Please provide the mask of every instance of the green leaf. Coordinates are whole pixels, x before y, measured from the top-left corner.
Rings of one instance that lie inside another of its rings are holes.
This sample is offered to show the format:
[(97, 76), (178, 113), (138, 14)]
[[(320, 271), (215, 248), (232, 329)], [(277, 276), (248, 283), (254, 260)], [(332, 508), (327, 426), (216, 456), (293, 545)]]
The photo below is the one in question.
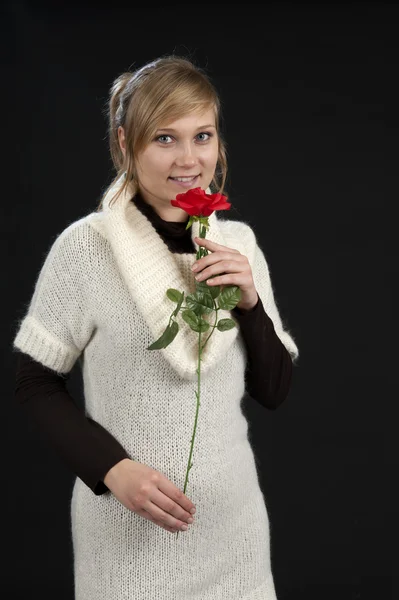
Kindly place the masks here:
[(173, 341), (177, 334), (179, 329), (179, 324), (175, 321), (173, 321), (172, 324), (167, 326), (167, 327), (159, 339), (157, 340), (146, 349), (153, 350), (165, 348)]
[(207, 281), (198, 281), (200, 282), (196, 282), (196, 287), (197, 291), (199, 291), (203, 293), (206, 293), (210, 295), (212, 299), (216, 299), (220, 293), (221, 290), (221, 286), (210, 286), (205, 282)]
[(194, 220), (192, 215), (190, 215), (188, 222), (185, 229), (187, 230), (192, 224)]
[(218, 297), (221, 291), (221, 286), (208, 286), (208, 290), (212, 298), (215, 299)]
[(167, 297), (172, 301), (176, 303), (178, 303), (181, 299), (183, 293), (173, 288), (169, 288), (166, 292)]
[(192, 310), (188, 309), (187, 309), (182, 312), (182, 317), (185, 322), (192, 328), (196, 326), (198, 322), (198, 318), (196, 314)]
[(179, 300), (176, 308), (174, 312), (173, 311), (173, 316), (175, 316), (175, 318), (180, 310), (181, 306), (183, 302), (184, 296), (184, 292), (182, 292), (180, 300)]
[(218, 299), (218, 304), (219, 308), (226, 310), (231, 310), (237, 305), (241, 298), (241, 289), (237, 286), (226, 286), (221, 293)]
[(236, 324), (232, 319), (226, 318), (218, 321), (217, 325), (217, 329), (222, 332), (225, 331), (229, 330), (236, 326)]
[(197, 315), (208, 314), (212, 312), (214, 308), (214, 304), (211, 295), (202, 291), (199, 289), (192, 294), (191, 294), (186, 297), (186, 303), (189, 309), (193, 311)]
[(197, 330), (199, 332), (203, 333), (209, 330), (210, 326), (210, 325), (205, 319), (201, 318), (199, 322), (199, 326)]
[(167, 297), (172, 301), (177, 303), (177, 306), (172, 315), (176, 317), (180, 309), (183, 302), (184, 296), (184, 292), (181, 292), (173, 288), (169, 288), (166, 293)]
[(209, 329), (210, 325), (208, 322), (201, 317), (197, 316), (194, 311), (190, 310), (191, 309), (187, 309), (182, 313), (182, 317), (192, 330), (198, 333), (201, 332), (201, 333), (205, 332)]

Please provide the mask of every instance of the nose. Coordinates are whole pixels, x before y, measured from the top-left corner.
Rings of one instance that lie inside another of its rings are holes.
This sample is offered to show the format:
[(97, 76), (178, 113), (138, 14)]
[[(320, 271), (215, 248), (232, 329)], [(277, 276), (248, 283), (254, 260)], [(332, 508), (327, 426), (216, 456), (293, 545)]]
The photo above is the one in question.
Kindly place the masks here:
[(175, 161), (176, 165), (180, 167), (185, 167), (190, 168), (197, 164), (197, 160), (190, 142), (181, 145), (177, 153)]

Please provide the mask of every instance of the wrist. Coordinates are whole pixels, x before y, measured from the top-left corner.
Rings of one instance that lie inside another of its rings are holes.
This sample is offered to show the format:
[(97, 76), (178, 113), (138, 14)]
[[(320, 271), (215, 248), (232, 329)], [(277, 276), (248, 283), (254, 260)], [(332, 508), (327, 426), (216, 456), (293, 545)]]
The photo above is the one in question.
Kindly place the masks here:
[(259, 297), (257, 293), (256, 296), (252, 301), (246, 302), (239, 302), (235, 307), (244, 312), (247, 311), (253, 310), (257, 305), (259, 300)]
[(109, 469), (103, 479), (104, 484), (108, 487), (110, 487), (110, 486), (115, 479), (120, 469), (123, 468), (125, 461), (130, 461), (130, 459), (129, 458), (125, 458), (119, 461)]

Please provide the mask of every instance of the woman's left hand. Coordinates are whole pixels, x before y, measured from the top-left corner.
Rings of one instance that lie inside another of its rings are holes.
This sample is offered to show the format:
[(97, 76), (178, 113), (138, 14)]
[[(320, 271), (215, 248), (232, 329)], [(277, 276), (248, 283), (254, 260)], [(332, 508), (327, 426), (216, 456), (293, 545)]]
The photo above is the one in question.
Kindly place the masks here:
[[(237, 250), (218, 244), (206, 238), (201, 238), (195, 237), (194, 240), (200, 246), (204, 246), (211, 253), (195, 261), (192, 269), (195, 274), (195, 280), (200, 281), (207, 280), (208, 286), (217, 285), (234, 285), (240, 288), (241, 292), (241, 298), (237, 306), (240, 310), (251, 310), (258, 302), (258, 294), (255, 287), (252, 274), (252, 270), (247, 257), (243, 255)], [(218, 276), (207, 279), (214, 275)], [(193, 268), (197, 265), (197, 269)]]

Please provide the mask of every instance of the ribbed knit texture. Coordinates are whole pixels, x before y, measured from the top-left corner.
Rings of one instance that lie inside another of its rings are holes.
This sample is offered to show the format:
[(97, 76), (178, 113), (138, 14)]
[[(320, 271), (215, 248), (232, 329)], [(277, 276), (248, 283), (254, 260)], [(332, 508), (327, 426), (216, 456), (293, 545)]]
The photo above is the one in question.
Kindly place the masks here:
[[(164, 295), (168, 287), (194, 292), (193, 274), (190, 269), (196, 254), (173, 254), (126, 193), (111, 209), (109, 192), (102, 213), (92, 213), (71, 224), (57, 237), (44, 262), (25, 318), (21, 322), (13, 345), (48, 367), (59, 372), (68, 373), (77, 359), (81, 361), (87, 414), (113, 434), (132, 458), (160, 471), (182, 490), (194, 421), (198, 337), (180, 317), (180, 332), (168, 348), (149, 352), (146, 348), (163, 332), (174, 306)], [(245, 389), (246, 350), (238, 327), (226, 332), (215, 331), (206, 346), (201, 365), (201, 401), (193, 459), (186, 495), (196, 504), (195, 523), (177, 537), (122, 506), (110, 492), (97, 497), (80, 479), (76, 479), (71, 505), (75, 569), (76, 600), (276, 600), (271, 568), (268, 514), (258, 480), (254, 455), (248, 439), (248, 424), (240, 408)], [(246, 254), (252, 266), (256, 288), (277, 333), (294, 360), (299, 354), (290, 332), (284, 330), (273, 295), (267, 263), (248, 224), (218, 219), (215, 212), (209, 219), (208, 238)], [(199, 234), (198, 224), (192, 225), (192, 237)], [(231, 317), (231, 312), (221, 311), (218, 318)]]

